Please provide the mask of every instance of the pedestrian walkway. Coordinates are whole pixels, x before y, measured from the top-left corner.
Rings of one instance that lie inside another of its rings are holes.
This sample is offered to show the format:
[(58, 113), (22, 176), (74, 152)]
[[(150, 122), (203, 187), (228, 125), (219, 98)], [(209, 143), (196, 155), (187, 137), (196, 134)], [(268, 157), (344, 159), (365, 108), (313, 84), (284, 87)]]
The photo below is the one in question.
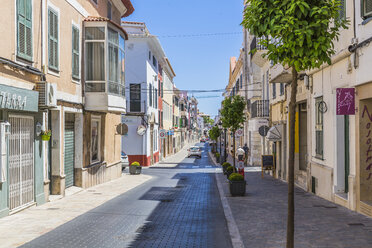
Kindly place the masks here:
[[(281, 181), (273, 178), (266, 174), (262, 180), (260, 172), (249, 172), (245, 174), (247, 183), (247, 194), (243, 197), (231, 197), (229, 190), (229, 185), (225, 175), (221, 173), (216, 174), (218, 181), (221, 185), (223, 190), (221, 197), (227, 200), (230, 209), (240, 235), (245, 247), (264, 248), (285, 247), (286, 239), (287, 203), (287, 183)], [(310, 193), (306, 192), (299, 188), (295, 188), (295, 247), (308, 248), (367, 248), (372, 247), (372, 219), (323, 199)]]
[(5, 217), (0, 220), (0, 247), (17, 247), (46, 233), (65, 223), (114, 198), (140, 185), (152, 178), (148, 175), (140, 175), (132, 176), (125, 173), (121, 178), (83, 190), (78, 193), (65, 197), (61, 199), (38, 206), (32, 207), (16, 214)]
[(180, 151), (176, 153), (165, 158), (164, 160), (157, 163), (149, 167), (154, 168), (160, 167), (163, 168), (173, 168), (177, 166), (187, 155), (187, 149), (191, 146), (195, 145), (195, 143), (187, 143)]

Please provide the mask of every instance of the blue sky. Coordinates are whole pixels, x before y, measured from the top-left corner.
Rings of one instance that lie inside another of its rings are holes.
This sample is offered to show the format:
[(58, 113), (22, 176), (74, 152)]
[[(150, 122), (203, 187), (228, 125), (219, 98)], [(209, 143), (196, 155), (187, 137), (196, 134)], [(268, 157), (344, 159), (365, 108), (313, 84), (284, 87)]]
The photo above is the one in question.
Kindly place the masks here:
[[(243, 0), (190, 0), (186, 1), (174, 0), (131, 0), (135, 10), (133, 14), (122, 20), (129, 21), (145, 22), (151, 34), (158, 35), (165, 52), (171, 63), (176, 73), (174, 80), (177, 87), (182, 90), (213, 89), (220, 89), (225, 88), (228, 82), (229, 66), (229, 60), (231, 56), (238, 56), (242, 43), (242, 28), (240, 25), (242, 18)], [(216, 116), (222, 97), (216, 98), (198, 98), (200, 111)], [(239, 34), (192, 37), (161, 37), (172, 35), (185, 35), (219, 33), (232, 33), (234, 32)], [(195, 93), (194, 97), (203, 96), (221, 96), (221, 93)]]

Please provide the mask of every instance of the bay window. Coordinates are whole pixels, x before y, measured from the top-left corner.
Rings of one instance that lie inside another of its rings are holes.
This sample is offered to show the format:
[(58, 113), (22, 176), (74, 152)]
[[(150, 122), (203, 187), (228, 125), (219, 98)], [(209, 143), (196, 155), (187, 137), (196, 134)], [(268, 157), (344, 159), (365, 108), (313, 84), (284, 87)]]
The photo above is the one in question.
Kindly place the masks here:
[(93, 27), (89, 26), (85, 27), (85, 62), (86, 66), (85, 71), (85, 92), (105, 92), (114, 95), (124, 96), (124, 40), (125, 40), (121, 32), (117, 31), (113, 28), (108, 27), (107, 23), (100, 23)]

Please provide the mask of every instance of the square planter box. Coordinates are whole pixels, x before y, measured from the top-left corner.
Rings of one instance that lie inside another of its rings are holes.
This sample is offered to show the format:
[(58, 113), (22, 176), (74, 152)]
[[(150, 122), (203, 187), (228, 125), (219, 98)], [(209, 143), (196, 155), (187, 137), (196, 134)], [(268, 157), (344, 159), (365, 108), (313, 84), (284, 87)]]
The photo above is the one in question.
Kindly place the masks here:
[(243, 181), (229, 181), (230, 191), (230, 192), (232, 196), (244, 196), (246, 192), (246, 182), (245, 180)]
[(140, 166), (129, 166), (129, 171), (131, 175), (136, 175), (141, 174), (141, 171), (142, 167)]

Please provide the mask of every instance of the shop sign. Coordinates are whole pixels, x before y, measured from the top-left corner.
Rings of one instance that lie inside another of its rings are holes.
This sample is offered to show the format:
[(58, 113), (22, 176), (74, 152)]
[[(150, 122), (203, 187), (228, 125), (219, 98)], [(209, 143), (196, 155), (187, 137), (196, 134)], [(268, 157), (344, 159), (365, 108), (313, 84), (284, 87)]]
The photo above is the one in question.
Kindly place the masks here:
[(355, 88), (337, 88), (336, 91), (336, 98), (337, 102), (336, 109), (336, 114), (339, 115), (355, 115)]
[(38, 110), (38, 93), (39, 92), (30, 90), (13, 87), (10, 86), (0, 85), (0, 109), (6, 109), (13, 110), (26, 111), (37, 112)]

